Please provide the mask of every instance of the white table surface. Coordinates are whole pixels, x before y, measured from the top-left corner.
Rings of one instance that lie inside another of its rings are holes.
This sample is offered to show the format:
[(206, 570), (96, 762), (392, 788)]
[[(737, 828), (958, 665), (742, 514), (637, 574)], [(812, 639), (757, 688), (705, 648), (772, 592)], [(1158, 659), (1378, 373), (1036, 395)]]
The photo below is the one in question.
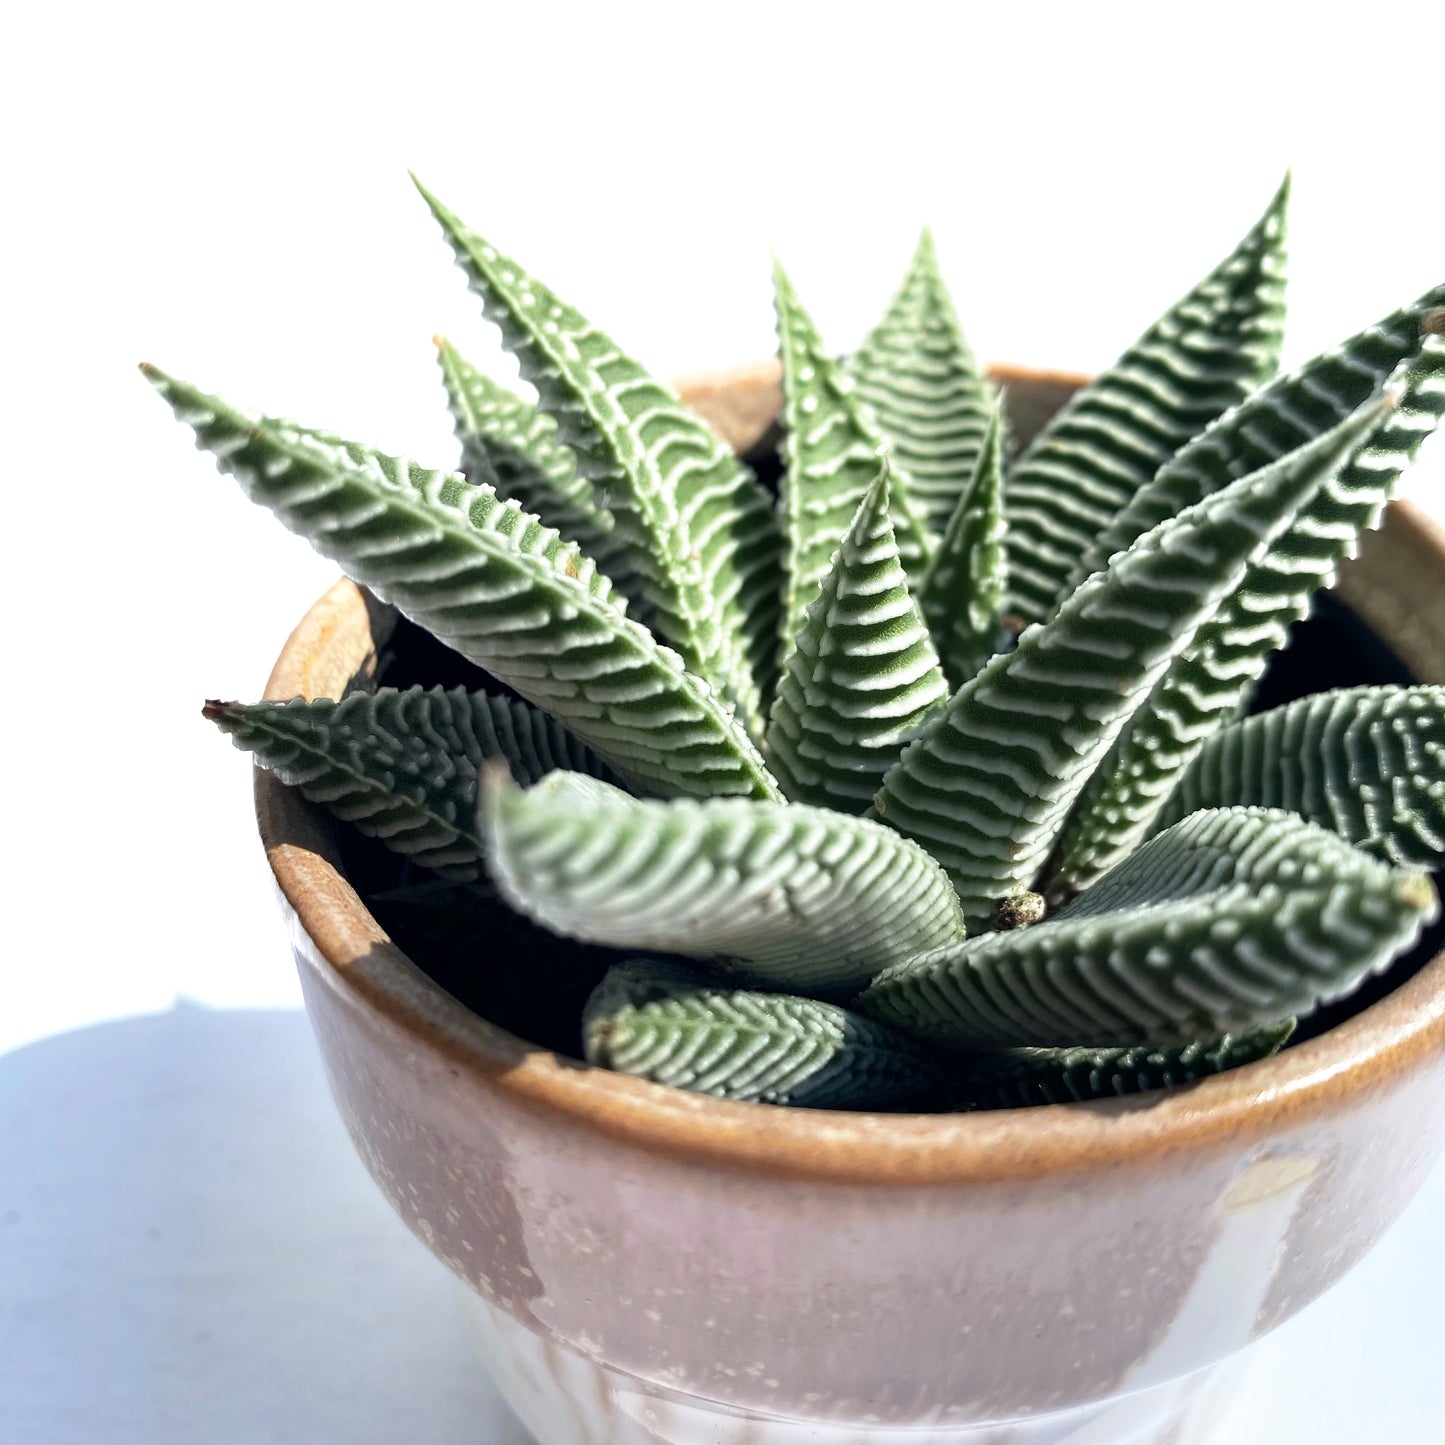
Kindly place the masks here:
[[(133, 371), (143, 357), (254, 405), (443, 462), (455, 456), (427, 338), (441, 327), (485, 363), (495, 349), (403, 174), (406, 166), (666, 374), (765, 353), (771, 345), (767, 248), (776, 245), (834, 345), (854, 346), (896, 281), (920, 221), (929, 220), (971, 336), (982, 355), (1090, 371), (1104, 364), (1244, 233), (1288, 163), (1295, 167), (1289, 364), (1443, 279), (1445, 200), (1430, 146), (1440, 127), (1433, 65), (1445, 33), (1439, 0), (1404, 1), (1349, 26), (1270, 5), (930, 7), (901, 0), (869, 11), (745, 0), (715, 7), (411, 4), (374, 21), (359, 7), (257, 0), (243, 8), (138, 0), (125, 6), (29, 6), (7, 19), (0, 124), (5, 163), (3, 406), (8, 678), (0, 723), (8, 911), (0, 990), (0, 1441), (5, 1445), (523, 1445), (458, 1331), (450, 1281), (395, 1220), (363, 1174), (327, 1099), (251, 821), (248, 768), (197, 716), (204, 696), (257, 696), (282, 638), (333, 571), (213, 474)], [(1445, 1289), (1445, 1174), (1438, 1172), (1397, 1228), (1342, 1286), (1264, 1342), (1219, 1445), (1308, 1445), (1439, 1438), (1445, 1410), (1438, 1316)], [(1445, 515), (1445, 449), (1437, 441), (1408, 491)], [(805, 165), (780, 159), (792, 134), (804, 137)], [(803, 54), (818, 57), (818, 80), (798, 82)]]

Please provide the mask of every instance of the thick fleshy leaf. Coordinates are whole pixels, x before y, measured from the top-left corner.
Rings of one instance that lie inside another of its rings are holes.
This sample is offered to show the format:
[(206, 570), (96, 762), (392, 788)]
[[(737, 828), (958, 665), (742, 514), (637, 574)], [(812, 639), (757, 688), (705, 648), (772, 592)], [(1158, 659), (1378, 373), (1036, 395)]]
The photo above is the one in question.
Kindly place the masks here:
[(500, 889), (513, 906), (554, 931), (587, 941), (729, 962), (756, 979), (809, 992), (857, 988), (885, 965), (962, 934), (963, 922), (947, 878), (922, 849), (877, 824), (812, 807), (719, 800), (699, 804), (643, 802), (574, 774), (555, 773), (525, 793), (498, 779), (483, 790), (489, 864)]
[(478, 769), (490, 759), (505, 760), (518, 783), (533, 784), (556, 768), (605, 776), (603, 763), (548, 715), (519, 700), (456, 689), (416, 688), (353, 694), (345, 699), (256, 703), (208, 702), (203, 713), (261, 766), (395, 852), (457, 880), (470, 881), (483, 877), (481, 836), (476, 823)]
[(1333, 583), (1340, 563), (1353, 554), (1361, 530), (1377, 525), (1400, 473), (1445, 409), (1445, 336), (1428, 336), (1417, 355), (1404, 365), (1397, 403), (1377, 431), (1360, 438), (1336, 476), (1302, 509), (1296, 521), (1254, 566), (1163, 677), (1089, 782), (1066, 831), (1047, 887), (1056, 896), (1069, 896), (1122, 858), (1148, 833), (1153, 818), (1198, 750), (1215, 731), (1237, 716), (1274, 650), (1286, 643), (1290, 624), (1308, 614), (1316, 591)]
[(628, 781), (653, 794), (781, 796), (759, 754), (725, 705), (642, 626), (628, 619), (611, 598), (611, 584), (577, 548), (489, 488), (472, 486), (458, 474), (424, 469), (236, 408), (149, 367), (146, 373), (224, 472), (234, 475), (247, 494), (363, 584), (446, 643), (564, 723)]
[(641, 1078), (721, 1098), (805, 1107), (848, 1109), (886, 1108), (938, 1086), (938, 1069), (909, 1037), (837, 1006), (805, 997), (741, 989), (667, 961), (638, 959), (615, 964), (589, 1000), (582, 1025), (586, 1055), (590, 1062)]
[(971, 479), (960, 493), (942, 539), (919, 588), (919, 606), (928, 625), (948, 680), (956, 687), (972, 679), (1006, 641), (1001, 621), (1007, 586), (1006, 530), (1003, 513), (1002, 413), (995, 411), (989, 419)]
[(473, 366), (447, 340), (437, 337), (438, 358), (462, 454), (462, 469), (473, 483), (492, 486), (504, 499), (512, 500), (579, 545), (606, 571), (613, 545), (614, 517), (595, 503), (591, 484), (577, 472), (575, 455), (558, 441), (554, 420)]
[(932, 1041), (966, 1047), (1163, 1045), (1253, 1030), (1348, 994), (1410, 946), (1439, 911), (1435, 890), (1425, 874), (1393, 868), (1355, 849), (1333, 834), (1286, 813), (1258, 808), (1198, 812), (1146, 844), (1081, 897), (1043, 923), (946, 946), (886, 971), (857, 1003), (865, 1012)]
[(924, 229), (904, 281), (880, 321), (849, 360), (848, 371), (894, 457), (910, 478), (910, 498), (921, 521), (935, 532), (943, 532), (965, 487), (974, 475), (986, 433), (996, 409), (992, 387), (967, 344), (939, 269), (930, 231)]
[[(1276, 378), (1203, 432), (1162, 467), (1079, 556), (1070, 581), (1074, 586), (1149, 529), (1220, 489), (1239, 476), (1258, 470), (1331, 428), (1375, 396), (1391, 377), (1398, 377), (1421, 350), (1423, 337), (1445, 330), (1445, 287), (1444, 283), (1285, 376)], [(1438, 419), (1441, 400), (1422, 391), (1371, 443), (1354, 464), (1365, 475), (1349, 486), (1364, 485), (1376, 495), (1414, 456)]]
[(1333, 830), (1353, 844), (1389, 862), (1435, 870), (1445, 864), (1445, 686), (1351, 688), (1310, 696), (1225, 728), (1211, 737), (1185, 772), (1154, 825), (1157, 832), (1199, 809), (1239, 805), (1257, 805), (1283, 809)]
[(935, 650), (901, 567), (889, 510), (889, 472), (886, 462), (860, 505), (806, 618), (785, 668), (772, 708), (765, 746), (769, 763), (789, 799), (854, 813), (866, 811), (886, 770), (948, 692)]
[(1276, 369), (1283, 328), (1287, 180), (1261, 219), (1228, 258), (1146, 332), (1114, 365), (1076, 395), (1037, 437), (1010, 473), (1007, 496), (1011, 566), (1011, 609), (1030, 621), (1045, 619), (1072, 588), (1066, 585), (1082, 554), (1168, 459), (1216, 418), (1251, 395)]
[(1193, 641), (1197, 632), (1369, 431), (1381, 423), (1383, 403), (1272, 467), (1239, 482), (1148, 534), (1079, 588), (1048, 623), (1026, 630), (1014, 651), (995, 657), (975, 679), (960, 690), (886, 775), (875, 806), (880, 817), (926, 846), (950, 873), (971, 924), (989, 919), (997, 901), (1033, 886), (1082, 787), (1165, 670)]
[[(785, 471), (779, 487), (784, 543), (784, 585), (779, 637), (779, 664), (784, 665), (837, 549), (867, 491), (877, 476), (885, 442), (838, 363), (832, 358), (781, 265), (774, 262), (774, 291), (782, 374)], [(907, 497), (907, 480), (895, 469), (890, 508), (899, 549), (905, 567), (918, 575), (933, 546)]]
[(575, 453), (579, 471), (591, 485), (596, 505), (616, 520), (611, 543), (626, 559), (626, 574), (640, 601), (643, 619), (732, 705), (754, 736), (762, 736), (762, 680), (770, 676), (779, 582), (777, 526), (771, 505), (752, 477), (703, 420), (595, 326), (466, 226), (418, 183), (418, 188), (440, 223), (463, 271), (557, 427), (558, 440)]
[(1273, 1055), (1287, 1042), (1296, 1025), (1293, 1019), (1252, 1032), (1161, 1048), (1144, 1045), (1127, 1048), (1008, 1049), (974, 1056), (959, 1067), (962, 1077), (952, 1090), (959, 1104), (980, 1108), (1006, 1108), (1088, 1101), (1124, 1096), (1188, 1084)]

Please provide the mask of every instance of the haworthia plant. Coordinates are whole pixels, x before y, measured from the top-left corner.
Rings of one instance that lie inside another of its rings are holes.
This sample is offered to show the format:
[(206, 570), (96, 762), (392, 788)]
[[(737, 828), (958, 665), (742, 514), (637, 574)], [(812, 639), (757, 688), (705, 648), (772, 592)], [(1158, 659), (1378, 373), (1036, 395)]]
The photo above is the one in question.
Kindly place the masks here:
[[(1253, 680), (1258, 677), (1270, 652), (1284, 643), (1289, 625), (1307, 615), (1316, 589), (1331, 584), (1360, 531), (1376, 522), (1402, 470), (1445, 410), (1445, 336), (1426, 335), (1418, 339), (1419, 351), (1400, 365), (1399, 389), (1388, 394), (1392, 410), (1377, 429), (1357, 439), (1338, 468), (1268, 551), (1252, 563), (1242, 580), (1160, 681), (1088, 784), (1062, 842), (1051, 885), (1062, 892), (1076, 892), (1127, 853), (1147, 832), (1149, 824), (1192, 756), (1213, 731), (1236, 716)], [(1349, 419), (1271, 464), (1277, 467), (1350, 430)], [(1238, 484), (1232, 483), (1214, 496), (1226, 496)]]
[[(780, 264), (774, 263), (774, 288), (780, 359), (783, 372), (786, 470), (781, 485), (780, 507), (784, 554), (783, 603), (780, 622), (780, 663), (786, 660), (837, 549), (879, 467), (885, 443), (842, 370), (826, 350), (817, 329)], [(895, 479), (889, 505), (904, 562), (915, 566), (931, 552), (931, 545), (908, 500), (907, 483), (895, 470)]]
[(958, 941), (884, 970), (858, 1001), (871, 1016), (940, 1043), (964, 1047), (1181, 1045), (1216, 1033), (1254, 1030), (1348, 993), (1413, 942), (1438, 913), (1438, 901), (1428, 876), (1379, 863), (1325, 830), (1277, 810), (1239, 808), (1198, 811), (1145, 845), (1079, 899), (1032, 927)]
[(958, 1107), (995, 1108), (1078, 1102), (1125, 1096), (1194, 1082), (1276, 1053), (1295, 1030), (1294, 1019), (1246, 1033), (1170, 1047), (1137, 1046), (1126, 1048), (1019, 1048), (976, 1054), (958, 1071), (952, 1083), (953, 1100)]
[(611, 512), (599, 504), (591, 484), (579, 473), (574, 453), (559, 442), (553, 419), (477, 369), (443, 338), (436, 338), (440, 365), (457, 436), (462, 448), (462, 469), (472, 482), (493, 487), (504, 499), (515, 501), (526, 511), (547, 517), (560, 532), (581, 546), (602, 565), (610, 560), (616, 522)]
[(761, 730), (761, 690), (757, 671), (764, 665), (768, 632), (776, 611), (776, 540), (766, 500), (758, 487), (701, 419), (681, 406), (671, 392), (586, 319), (470, 229), (419, 184), (471, 285), (508, 344), (594, 489), (595, 500), (615, 517), (616, 545), (622, 550), (646, 604), (646, 620), (733, 704), (754, 733)]
[(1289, 186), (1286, 181), (1257, 225), (1223, 263), (1153, 325), (1115, 364), (1078, 394), (1034, 440), (1009, 477), (1009, 504), (1013, 610), (1031, 621), (1045, 617), (1067, 594), (1066, 582), (1080, 557), (1140, 488), (1209, 422), (1239, 403), (1275, 371), (1283, 332), (1284, 228)]
[(930, 633), (908, 588), (891, 521), (889, 476), (886, 465), (863, 498), (800, 629), (774, 701), (766, 741), (768, 759), (789, 799), (857, 813), (866, 811), (887, 767), (948, 694)]
[(639, 959), (615, 965), (589, 1000), (583, 1019), (584, 1048), (589, 1061), (656, 1082), (729, 1099), (826, 1108), (884, 1108), (940, 1087), (944, 1074), (933, 1058), (909, 1037), (841, 1007), (806, 997), (738, 988), (667, 961)]
[(471, 486), (459, 474), (421, 469), (394, 458), (324, 441), (318, 434), (239, 410), (152, 368), (150, 378), (225, 472), (235, 476), (249, 494), (385, 600), (564, 723), (628, 779), (665, 793), (738, 793), (765, 798), (777, 797), (776, 785), (747, 735), (708, 685), (613, 602), (611, 583), (579, 549), (489, 488)]
[(491, 760), (502, 760), (519, 783), (534, 783), (559, 768), (606, 777), (602, 762), (547, 714), (519, 700), (457, 689), (419, 688), (356, 693), (344, 699), (249, 704), (211, 701), (203, 713), (263, 767), (394, 851), (449, 878), (470, 882), (483, 876), (483, 845), (476, 819), (478, 769)]
[[(965, 342), (926, 233), (886, 313), (846, 365), (835, 358), (781, 267), (774, 274), (783, 390), (784, 462), (776, 500), (663, 382), (425, 191), (445, 238), (538, 399), (528, 403), (439, 342), (464, 473), (418, 467), (341, 438), (241, 409), (148, 367), (148, 375), (221, 466), (292, 529), (496, 682), (476, 692), (414, 685), (330, 701), (208, 705), (207, 715), (276, 775), (405, 858), (377, 898), (424, 898), (447, 977), (527, 963), (480, 953), (533, 921), (561, 937), (651, 955), (614, 966), (584, 1011), (546, 1025), (552, 1038), (581, 1037), (592, 1063), (722, 1098), (839, 1108), (977, 1108), (1101, 1098), (1199, 1081), (1274, 1052), (1292, 1025), (1413, 947), (1438, 905), (1427, 871), (1445, 864), (1445, 686), (1345, 689), (1239, 720), (1268, 659), (1370, 527), (1445, 408), (1445, 284), (1285, 377), (1271, 380), (1281, 333), (1286, 186), (1236, 249), (1008, 464), (998, 403)], [(583, 997), (606, 962), (563, 943)]]
[(996, 410), (989, 416), (968, 483), (959, 491), (936, 552), (919, 585), (919, 605), (937, 643), (945, 675), (958, 686), (973, 677), (1005, 642), (1002, 620), (1007, 591), (1006, 525), (1003, 506), (1002, 413)]
[(804, 805), (751, 806), (723, 798), (705, 803), (641, 801), (596, 783), (578, 788), (578, 775), (557, 772), (526, 792), (494, 781), (485, 823), (492, 874), (514, 907), (572, 937), (617, 947), (644, 949), (711, 960), (760, 980), (828, 993), (859, 988), (877, 971), (880, 959), (898, 960), (964, 934), (959, 904), (940, 867), (920, 848), (880, 825)]
[(1365, 851), (1393, 863), (1420, 868), (1434, 868), (1445, 853), (1445, 686), (1356, 688), (1309, 696), (1221, 730), (1200, 750), (1174, 790), (1155, 825), (1159, 831), (1199, 809), (1236, 805), (1257, 805), (1285, 809), (1328, 828)]
[(966, 482), (974, 475), (991, 424), (998, 413), (991, 385), (966, 341), (939, 269), (931, 232), (924, 230), (905, 279), (883, 317), (848, 362), (849, 373), (897, 461), (911, 479), (910, 495), (920, 518), (936, 532), (944, 532)]
[(949, 871), (971, 923), (989, 918), (999, 900), (1026, 888), (1039, 874), (1071, 806), (1112, 744), (1168, 666), (1188, 649), (1199, 631), (1357, 446), (1383, 420), (1383, 408), (1359, 413), (1327, 436), (1237, 483), (1147, 534), (1107, 570), (1088, 579), (1049, 622), (1025, 633), (1014, 651), (998, 656), (958, 692), (886, 775), (876, 803), (877, 815), (928, 847)]

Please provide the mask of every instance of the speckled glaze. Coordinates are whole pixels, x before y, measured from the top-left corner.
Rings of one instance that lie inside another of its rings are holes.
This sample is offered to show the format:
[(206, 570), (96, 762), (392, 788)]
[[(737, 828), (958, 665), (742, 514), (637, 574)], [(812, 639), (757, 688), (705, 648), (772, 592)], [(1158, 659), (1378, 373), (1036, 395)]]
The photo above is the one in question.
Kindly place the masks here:
[[(962, 1116), (882, 1116), (787, 1110), (709, 1100), (586, 1067), (535, 1048), (467, 1011), (417, 970), (376, 925), (340, 871), (332, 824), (296, 794), (258, 773), (258, 819), (294, 938), (305, 998), (340, 1112), (370, 1173), (408, 1225), (465, 1284), (483, 1360), (540, 1445), (1165, 1445), (1202, 1441), (1239, 1351), (1325, 1290), (1372, 1246), (1419, 1187), (1445, 1136), (1445, 955), (1350, 1021), (1277, 1057), (1177, 1091), (1103, 1103)], [(1445, 539), (1415, 511), (1398, 505), (1340, 584), (1345, 598), (1423, 680), (1445, 680)], [(390, 616), (348, 583), (338, 583), (303, 620), (277, 663), (266, 696), (334, 696), (372, 668)], [(761, 366), (686, 384), (690, 396), (740, 451), (757, 442), (778, 411), (773, 371)], [(1022, 431), (1049, 413), (1077, 379), (1016, 372), (1004, 375)]]

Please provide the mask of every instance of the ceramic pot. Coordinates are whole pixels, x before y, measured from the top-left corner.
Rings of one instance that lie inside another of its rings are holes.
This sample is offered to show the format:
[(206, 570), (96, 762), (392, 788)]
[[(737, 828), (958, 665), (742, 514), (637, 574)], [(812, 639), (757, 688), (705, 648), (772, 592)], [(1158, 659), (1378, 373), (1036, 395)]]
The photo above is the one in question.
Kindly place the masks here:
[[(410, 962), (378, 926), (344, 876), (330, 819), (267, 774), (257, 774), (258, 821), (289, 920), (308, 1009), (340, 1112), (366, 1166), (406, 1223), (463, 1283), (487, 1368), (541, 1445), (1117, 1445), (1203, 1440), (1234, 1354), (1326, 1290), (1373, 1245), (1421, 1184), (1445, 1136), (1445, 954), (1344, 1023), (1275, 1057), (1180, 1090), (1102, 1103), (954, 1116), (894, 1116), (793, 1110), (715, 1101), (585, 1066), (532, 1046), (465, 1009)], [(1422, 680), (1445, 680), (1445, 538), (1412, 509), (1397, 505), (1340, 584), (1346, 602)], [(267, 697), (334, 696), (374, 666), (390, 614), (349, 583), (339, 583), (304, 617), (275, 666)], [(688, 384), (689, 395), (740, 451), (759, 441), (779, 408), (773, 371), (755, 367)], [(1014, 372), (1003, 377), (1024, 433), (1065, 397), (1076, 379)]]

